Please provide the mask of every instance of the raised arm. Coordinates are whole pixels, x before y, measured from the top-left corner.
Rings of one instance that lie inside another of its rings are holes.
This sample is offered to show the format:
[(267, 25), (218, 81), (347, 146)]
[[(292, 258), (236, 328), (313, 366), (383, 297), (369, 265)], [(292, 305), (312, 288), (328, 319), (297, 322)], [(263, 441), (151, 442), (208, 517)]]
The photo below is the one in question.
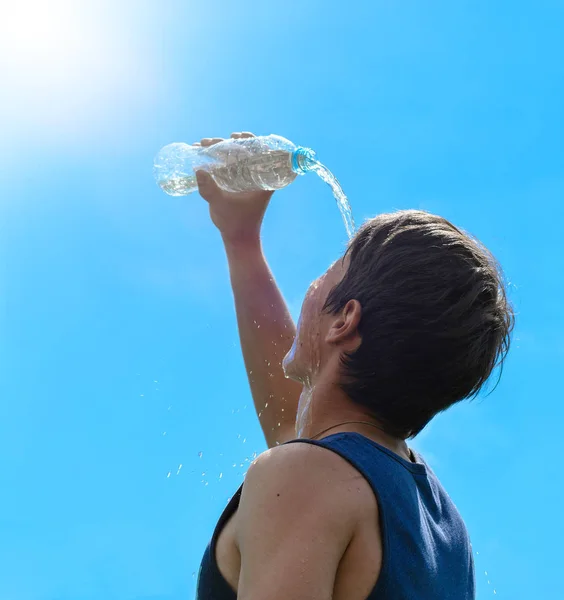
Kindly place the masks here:
[[(226, 249), (235, 304), (242, 351), (255, 407), (268, 446), (272, 447), (295, 437), (295, 421), (301, 386), (295, 382), (285, 378), (282, 367), (282, 360), (292, 345), (296, 330), (283, 297), (274, 280), (262, 251), (260, 239), (260, 229), (272, 192), (229, 193), (220, 189), (208, 174), (201, 172), (197, 174), (200, 193), (209, 203), (211, 218), (220, 231)], [(202, 146), (217, 143), (220, 138), (202, 140)], [(233, 134), (234, 137), (252, 134)]]

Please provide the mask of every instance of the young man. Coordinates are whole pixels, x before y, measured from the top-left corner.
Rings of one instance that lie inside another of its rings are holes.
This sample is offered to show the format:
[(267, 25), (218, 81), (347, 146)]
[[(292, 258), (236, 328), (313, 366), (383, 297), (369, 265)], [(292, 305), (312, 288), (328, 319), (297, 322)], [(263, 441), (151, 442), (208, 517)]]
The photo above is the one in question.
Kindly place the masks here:
[[(474, 598), (473, 559), (468, 535), (460, 515), (432, 471), (406, 444), (438, 413), (458, 401), (475, 395), (507, 353), (513, 318), (496, 262), (484, 247), (444, 219), (421, 211), (403, 211), (378, 216), (365, 224), (350, 243), (347, 254), (311, 286), (305, 298), (297, 332), (261, 250), (260, 229), (272, 192), (228, 193), (219, 189), (207, 174), (199, 172), (199, 192), (209, 202), (211, 218), (221, 233), (228, 258), (243, 353), (256, 410), (269, 447), (251, 466), (244, 483), (223, 513), (201, 563), (197, 600), (470, 600)], [(221, 141), (216, 138), (201, 140), (203, 146)], [(236, 138), (253, 134), (232, 134)]]

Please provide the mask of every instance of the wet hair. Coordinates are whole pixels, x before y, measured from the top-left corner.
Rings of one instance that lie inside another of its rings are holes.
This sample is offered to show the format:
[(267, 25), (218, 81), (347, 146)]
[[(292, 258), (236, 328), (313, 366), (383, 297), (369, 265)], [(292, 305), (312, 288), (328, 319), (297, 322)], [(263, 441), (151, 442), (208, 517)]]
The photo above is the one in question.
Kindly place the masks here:
[(461, 400), (476, 396), (497, 366), (501, 367), (508, 351), (515, 316), (507, 297), (501, 269), (491, 253), (474, 238), (442, 217), (416, 210), (408, 210), (381, 215), (364, 223), (346, 250), (350, 260), (345, 276), (329, 294), (323, 311), (336, 314), (353, 298), (363, 306), (359, 329), (362, 342), (356, 351), (343, 354), (341, 387), (352, 401), (361, 405), (391, 434), (404, 439), (417, 435), (435, 415)]

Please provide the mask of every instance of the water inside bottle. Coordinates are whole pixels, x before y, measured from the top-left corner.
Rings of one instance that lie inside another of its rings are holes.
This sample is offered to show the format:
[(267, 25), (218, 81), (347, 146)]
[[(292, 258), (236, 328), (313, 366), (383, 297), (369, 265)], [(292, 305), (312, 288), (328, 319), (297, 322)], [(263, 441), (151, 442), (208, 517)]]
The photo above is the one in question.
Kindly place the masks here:
[(163, 191), (172, 196), (185, 196), (197, 190), (197, 184), (196, 175), (190, 176), (179, 176), (168, 179), (163, 179), (158, 181), (158, 185)]

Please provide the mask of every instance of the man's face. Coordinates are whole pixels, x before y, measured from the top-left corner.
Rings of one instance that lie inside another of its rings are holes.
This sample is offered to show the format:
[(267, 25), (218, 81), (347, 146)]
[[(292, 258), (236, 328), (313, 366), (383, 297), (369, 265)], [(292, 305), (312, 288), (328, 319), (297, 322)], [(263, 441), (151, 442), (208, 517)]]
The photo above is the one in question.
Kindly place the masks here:
[(319, 278), (310, 285), (303, 302), (294, 343), (284, 360), (283, 365), (286, 376), (303, 384), (309, 386), (323, 363), (327, 353), (327, 344), (325, 340), (331, 319), (331, 315), (323, 314), (322, 310), (330, 291), (343, 279), (348, 263), (348, 259), (336, 261), (320, 278)]

